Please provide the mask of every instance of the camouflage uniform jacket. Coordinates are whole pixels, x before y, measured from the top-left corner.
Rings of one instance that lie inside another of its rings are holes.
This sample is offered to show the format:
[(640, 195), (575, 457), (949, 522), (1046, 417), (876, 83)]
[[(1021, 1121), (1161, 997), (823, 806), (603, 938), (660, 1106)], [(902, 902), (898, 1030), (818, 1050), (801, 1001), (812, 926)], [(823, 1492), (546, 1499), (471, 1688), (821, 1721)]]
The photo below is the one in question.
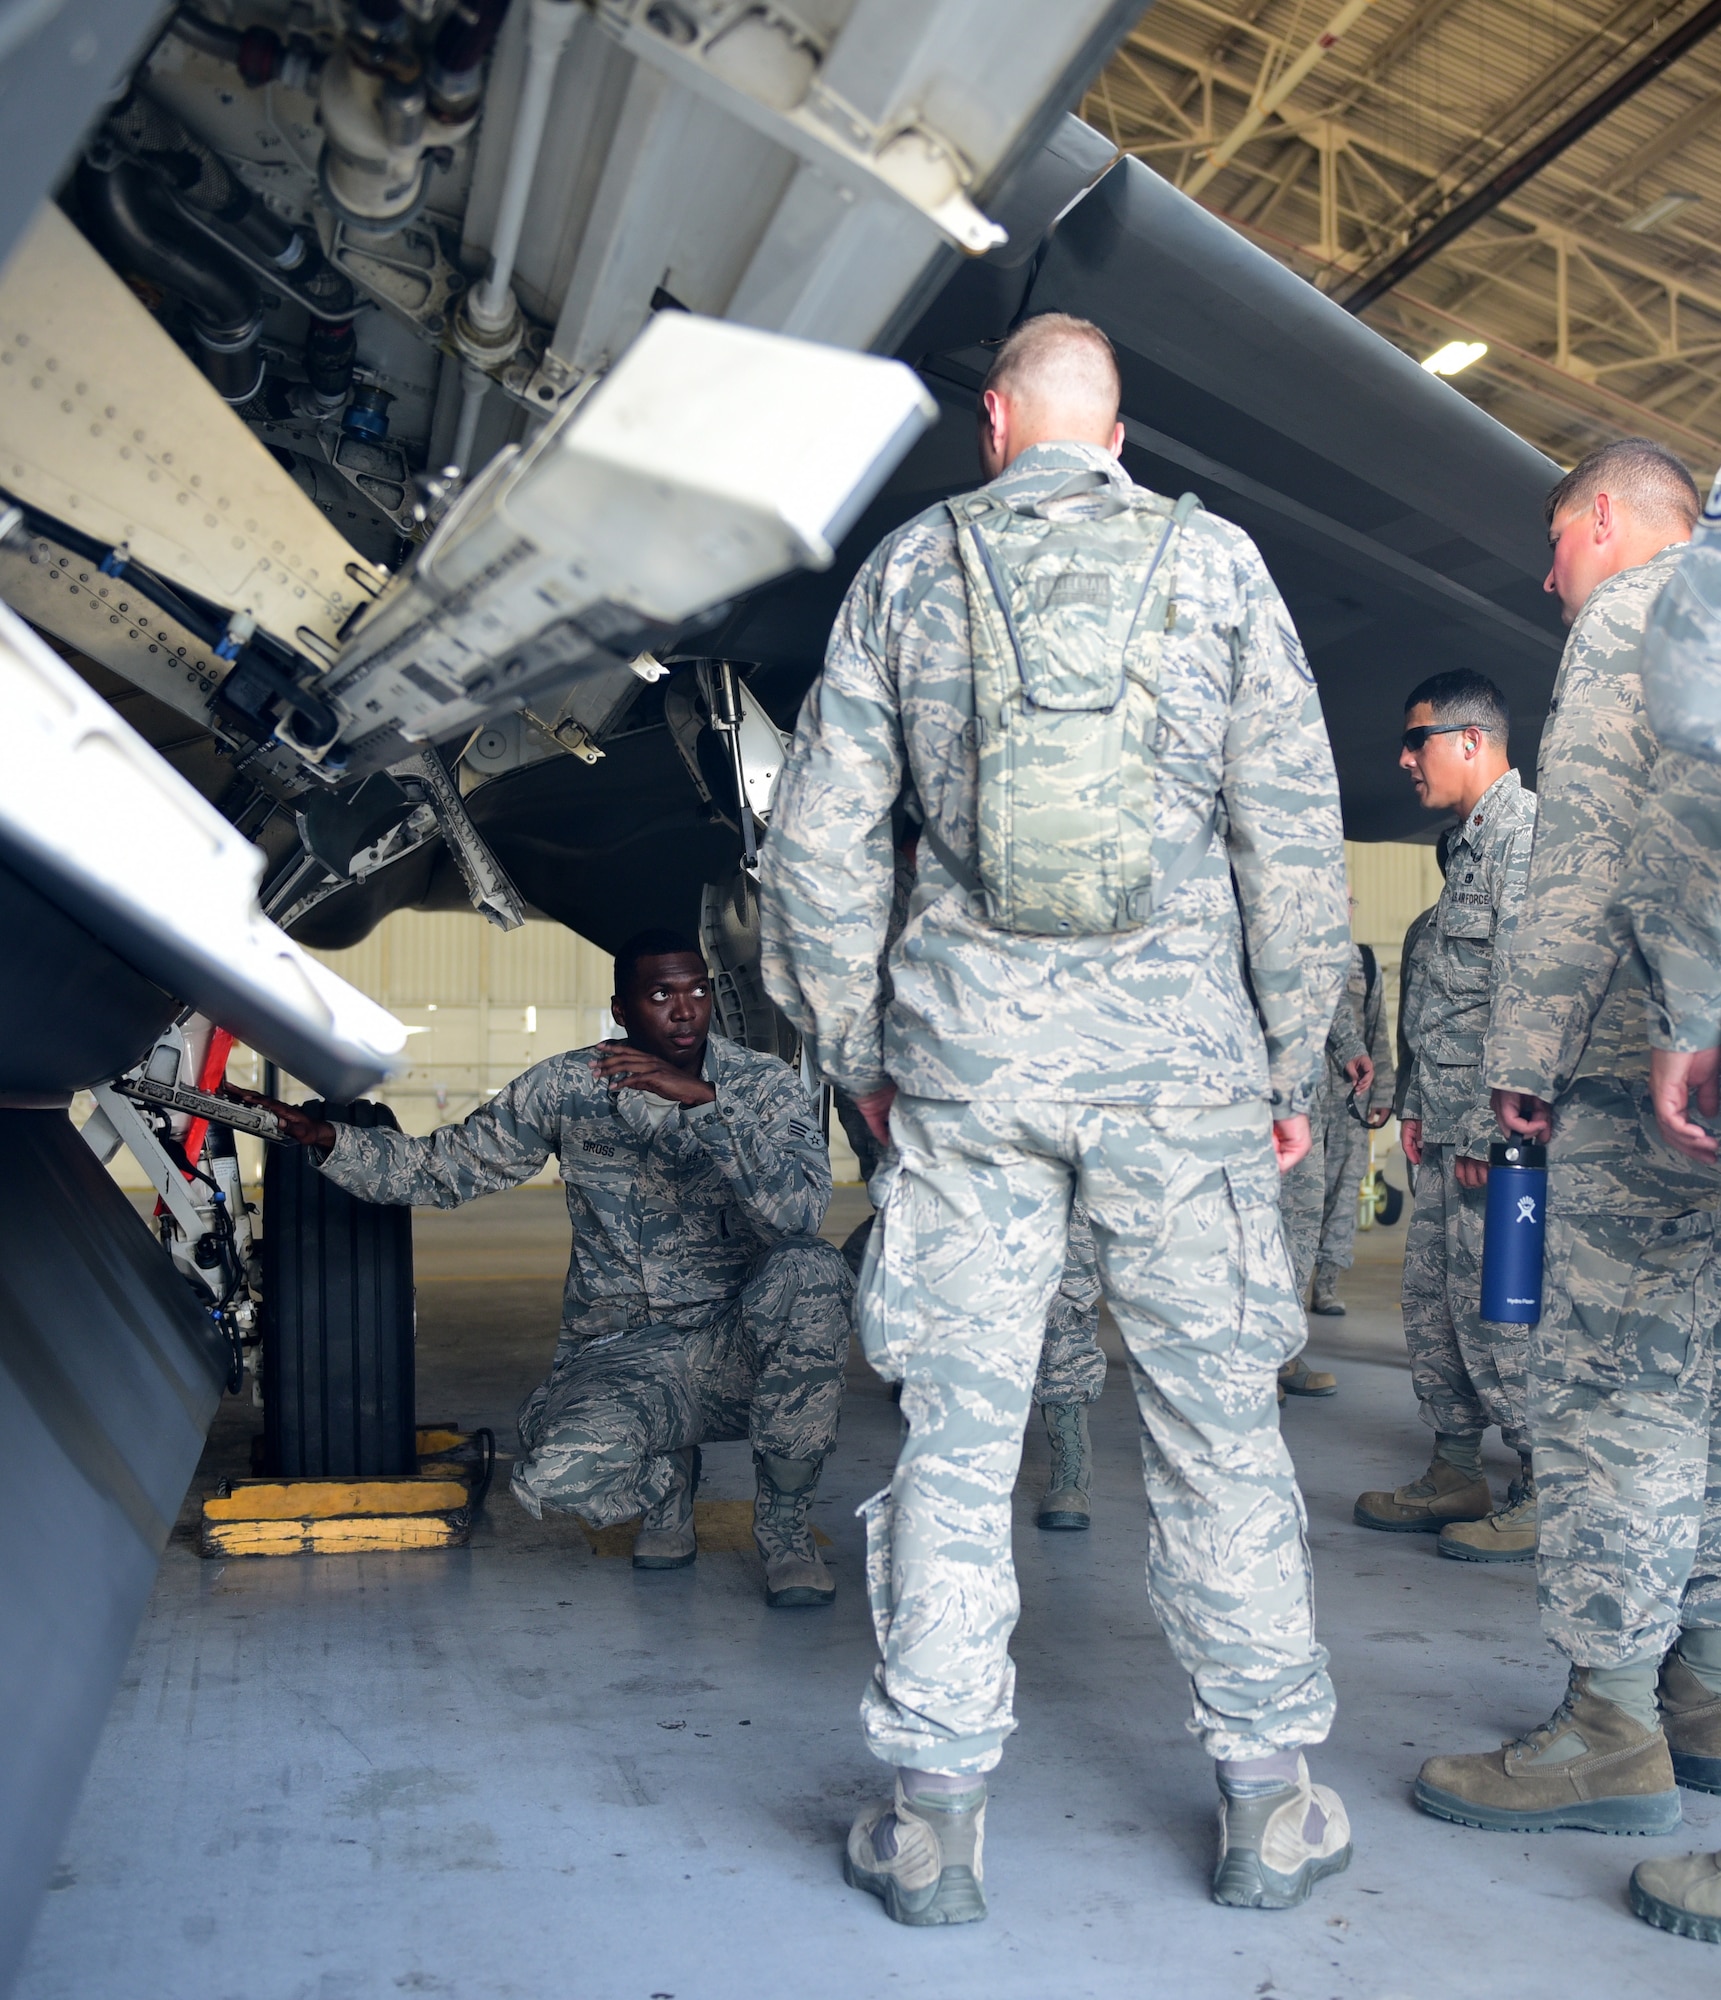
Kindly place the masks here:
[(1443, 889), (1416, 965), (1415, 1067), (1400, 1116), (1421, 1121), (1424, 1144), (1456, 1146), (1465, 1156), (1486, 1159), (1489, 1142), (1498, 1135), (1481, 1067), (1505, 957), (1524, 900), (1536, 823), (1536, 800), (1512, 769), (1495, 781), (1452, 835)]
[(1656, 598), (1678, 565), (1684, 544), (1677, 544), (1599, 584), (1574, 621), (1561, 660), (1538, 759), (1536, 834), (1524, 900), (1497, 984), (1482, 1079), (1488, 1088), (1525, 1091), (1554, 1104), (1574, 1081), (1589, 1077), (1630, 1078), (1648, 1074), (1647, 967), (1617, 896), (1630, 844), (1659, 750), (1645, 712), (1640, 674), (1641, 643)]
[[(1714, 1048), (1721, 1040), (1721, 767), (1703, 758), (1665, 750), (1657, 763), (1651, 790), (1634, 838), (1619, 900), (1629, 913), (1650, 974), (1649, 1035), (1654, 1047), (1690, 1052)], [(1712, 671), (1721, 674), (1720, 648)]]
[(1632, 845), (1621, 901), (1629, 911), (1651, 975), (1650, 1037), (1655, 1046), (1689, 1052), (1713, 1048), (1721, 1041), (1721, 774), (1710, 731), (1701, 725), (1716, 710), (1715, 689), (1721, 682), (1721, 611), (1715, 604), (1715, 580), (1721, 573), (1721, 483), (1719, 477), (1675, 582), (1657, 600), (1645, 644), (1641, 675), (1649, 711), (1663, 727), (1665, 743)]
[(1438, 904), (1423, 911), (1408, 925), (1401, 949), (1396, 1033), (1397, 1075), (1393, 1107), (1394, 1118), (1404, 1119), (1415, 1080), (1416, 1012), (1419, 1005), (1428, 947), (1425, 939), (1437, 913)]
[[(778, 788), (761, 870), (766, 982), (831, 1080), (859, 1096), (892, 1079), (906, 1093), (931, 1099), (1030, 1098), (1200, 1106), (1270, 1098), (1278, 1116), (1309, 1108), (1344, 965), (1346, 907), (1336, 780), (1317, 694), (1288, 613), (1255, 548), (1238, 529), (1205, 512), (1193, 515), (1176, 556), (1174, 614), (1161, 658), (1154, 838), (1156, 874), (1211, 826), (1202, 860), (1140, 930), (1067, 939), (1015, 934), (990, 926), (924, 843), (905, 930), (890, 956), (888, 1006), (878, 967), (892, 905), (891, 809), (900, 797), (970, 869), (975, 865), (977, 760), (969, 608), (950, 512), (938, 506), (886, 538), (848, 590)], [(1120, 465), (1096, 446), (1054, 443), (1026, 451), (992, 486), (1005, 501), (1067, 519), (1097, 506), (1092, 496), (1058, 497), (1082, 473), (1129, 485)]]
[(1361, 948), (1352, 944), (1346, 981), (1327, 1041), (1328, 1087), (1334, 1102), (1342, 1105), (1352, 1089), (1344, 1067), (1361, 1054), (1369, 1054), (1375, 1072), (1367, 1104), (1359, 1107), (1362, 1111), (1392, 1103), (1395, 1090), (1395, 1072), (1391, 1047), (1385, 1024), (1382, 985), (1377, 971), (1371, 983)]
[(701, 1067), (718, 1096), (709, 1106), (670, 1107), (655, 1128), (644, 1091), (612, 1088), (591, 1067), (596, 1048), (566, 1052), (535, 1065), (463, 1121), (418, 1138), (387, 1129), (340, 1127), (322, 1170), (352, 1193), (376, 1202), (447, 1207), (523, 1182), (557, 1155), (574, 1231), (564, 1298), (563, 1335), (584, 1340), (651, 1325), (699, 1326), (739, 1293), (761, 1252), (785, 1237), (815, 1235), (832, 1191), (828, 1151), (799, 1080), (782, 1061), (712, 1034)]

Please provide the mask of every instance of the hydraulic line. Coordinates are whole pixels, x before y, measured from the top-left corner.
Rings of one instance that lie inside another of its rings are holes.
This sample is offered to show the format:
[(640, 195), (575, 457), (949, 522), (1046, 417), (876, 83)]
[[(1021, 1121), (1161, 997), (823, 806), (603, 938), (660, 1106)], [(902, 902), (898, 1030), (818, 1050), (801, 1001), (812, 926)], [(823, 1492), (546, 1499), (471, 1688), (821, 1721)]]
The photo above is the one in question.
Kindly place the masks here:
[(86, 162), (78, 174), (78, 194), (84, 215), (118, 262), (183, 299), (188, 308), (203, 370), (227, 403), (245, 403), (261, 386), (264, 370), (259, 345), (262, 328), (261, 296), (257, 281), (237, 260), (194, 232), (141, 167), (122, 159), (106, 171)]

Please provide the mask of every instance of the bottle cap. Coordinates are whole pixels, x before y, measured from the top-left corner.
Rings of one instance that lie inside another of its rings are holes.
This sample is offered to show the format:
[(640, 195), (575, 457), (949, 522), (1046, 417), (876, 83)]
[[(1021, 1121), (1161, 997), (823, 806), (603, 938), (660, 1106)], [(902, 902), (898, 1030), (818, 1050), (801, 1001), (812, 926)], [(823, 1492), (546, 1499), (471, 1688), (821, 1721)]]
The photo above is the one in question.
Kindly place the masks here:
[(1490, 1147), (1490, 1165), (1495, 1168), (1546, 1171), (1546, 1147), (1540, 1143), (1520, 1138), (1493, 1141)]

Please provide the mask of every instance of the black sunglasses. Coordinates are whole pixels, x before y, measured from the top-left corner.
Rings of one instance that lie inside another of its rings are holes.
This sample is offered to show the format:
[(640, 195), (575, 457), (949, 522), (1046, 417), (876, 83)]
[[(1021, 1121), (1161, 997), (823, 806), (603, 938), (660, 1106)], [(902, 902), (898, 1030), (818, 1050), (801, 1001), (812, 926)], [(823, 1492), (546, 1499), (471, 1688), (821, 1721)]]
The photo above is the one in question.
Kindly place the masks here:
[(1421, 751), (1430, 737), (1441, 734), (1456, 733), (1471, 729), (1480, 729), (1480, 725), (1466, 722), (1456, 722), (1445, 724), (1416, 725), (1405, 730), (1401, 739), (1404, 750), (1413, 753)]

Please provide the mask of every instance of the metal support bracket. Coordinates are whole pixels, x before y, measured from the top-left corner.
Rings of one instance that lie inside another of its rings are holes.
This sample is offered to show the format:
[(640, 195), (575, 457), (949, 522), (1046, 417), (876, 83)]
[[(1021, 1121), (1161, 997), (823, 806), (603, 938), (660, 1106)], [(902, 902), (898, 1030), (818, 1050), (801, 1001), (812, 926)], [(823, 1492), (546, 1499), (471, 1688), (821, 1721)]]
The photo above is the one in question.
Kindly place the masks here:
[(198, 1210), (185, 1181), (160, 1144), (153, 1129), (138, 1107), (110, 1084), (97, 1083), (91, 1091), (107, 1123), (129, 1149), (187, 1242), (194, 1243), (207, 1233), (207, 1225)]
[(524, 924), (524, 902), (471, 820), (449, 774), (434, 751), (426, 750), (390, 766), (394, 776), (418, 780), (424, 789), (425, 802), (435, 814), (442, 836), (462, 875), (473, 905), (504, 931), (515, 929)]

